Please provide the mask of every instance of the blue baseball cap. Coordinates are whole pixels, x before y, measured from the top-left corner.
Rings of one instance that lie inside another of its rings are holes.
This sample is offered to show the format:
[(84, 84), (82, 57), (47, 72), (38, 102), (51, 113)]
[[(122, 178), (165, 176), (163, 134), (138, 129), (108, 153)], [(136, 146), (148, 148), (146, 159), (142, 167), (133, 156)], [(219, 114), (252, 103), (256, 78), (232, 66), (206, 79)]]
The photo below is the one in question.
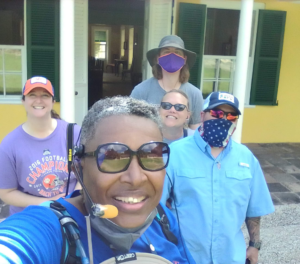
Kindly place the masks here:
[(205, 99), (203, 107), (203, 111), (208, 110), (210, 110), (220, 105), (226, 104), (231, 106), (236, 110), (239, 115), (241, 115), (241, 113), (239, 109), (239, 102), (237, 98), (231, 94), (226, 92), (213, 92)]

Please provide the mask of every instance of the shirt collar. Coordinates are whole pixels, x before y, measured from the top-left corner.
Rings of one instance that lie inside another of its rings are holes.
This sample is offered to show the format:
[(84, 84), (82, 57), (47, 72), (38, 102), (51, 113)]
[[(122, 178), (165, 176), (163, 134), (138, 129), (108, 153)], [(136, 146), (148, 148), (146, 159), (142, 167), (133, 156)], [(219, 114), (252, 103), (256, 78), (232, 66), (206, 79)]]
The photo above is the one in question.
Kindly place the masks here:
[[(211, 154), (211, 148), (208, 144), (208, 143), (203, 140), (203, 139), (200, 135), (199, 129), (198, 127), (194, 134), (194, 139), (197, 145), (201, 150), (201, 151), (205, 153), (206, 151), (209, 154)], [(226, 147), (224, 148), (223, 153), (224, 151), (224, 156), (231, 150), (232, 146), (232, 139), (230, 138), (228, 143)]]

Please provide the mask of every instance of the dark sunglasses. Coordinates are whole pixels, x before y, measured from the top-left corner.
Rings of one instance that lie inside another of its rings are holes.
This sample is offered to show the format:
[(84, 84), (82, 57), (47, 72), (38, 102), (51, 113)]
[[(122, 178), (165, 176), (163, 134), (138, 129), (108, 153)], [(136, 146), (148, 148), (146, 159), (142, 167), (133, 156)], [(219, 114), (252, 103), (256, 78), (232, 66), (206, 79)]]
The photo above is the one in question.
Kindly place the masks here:
[(183, 104), (176, 104), (174, 105), (170, 103), (166, 102), (161, 102), (161, 107), (165, 110), (169, 110), (173, 107), (174, 107), (176, 111), (183, 111), (186, 107), (187, 109), (187, 106)]
[(158, 171), (163, 169), (167, 167), (169, 161), (169, 157), (170, 151), (168, 144), (161, 142), (150, 142), (144, 144), (139, 147), (137, 151), (133, 151), (127, 146), (123, 144), (119, 143), (110, 143), (99, 145), (95, 151), (91, 152), (87, 152), (83, 155), (86, 157), (96, 157), (97, 166), (99, 171), (106, 173), (116, 173), (126, 171), (128, 168), (134, 155), (136, 155), (138, 160), (139, 165), (145, 170), (150, 171)]
[(232, 121), (234, 121), (238, 119), (239, 117), (240, 116), (236, 113), (232, 112), (226, 112), (222, 110), (216, 109), (211, 109), (213, 110), (208, 110), (204, 112), (209, 112), (211, 116), (219, 119), (224, 118), (224, 116), (225, 116), (227, 120)]

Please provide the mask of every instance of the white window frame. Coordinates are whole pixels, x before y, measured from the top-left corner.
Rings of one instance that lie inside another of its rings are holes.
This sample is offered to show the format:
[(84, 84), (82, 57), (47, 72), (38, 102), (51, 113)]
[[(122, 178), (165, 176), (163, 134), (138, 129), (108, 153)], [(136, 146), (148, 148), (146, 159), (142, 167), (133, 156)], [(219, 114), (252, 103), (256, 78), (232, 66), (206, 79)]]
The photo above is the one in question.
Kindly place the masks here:
[(106, 57), (104, 61), (104, 68), (110, 61), (110, 51), (109, 46), (111, 42), (111, 27), (106, 26), (94, 25), (92, 26), (91, 27), (91, 55), (92, 53), (94, 57), (95, 51), (94, 41), (95, 37), (95, 31), (105, 31), (106, 33)]
[[(251, 87), (253, 68), (254, 59), (255, 51), (256, 38), (257, 34), (258, 18), (258, 10), (261, 9), (265, 9), (265, 4), (263, 3), (254, 3), (253, 6), (253, 11), (256, 11), (254, 17), (253, 15), (254, 26), (253, 31), (253, 35), (251, 36), (250, 53), (248, 65), (248, 70), (246, 90), (245, 97), (245, 106), (243, 107), (247, 107), (251, 108), (256, 106), (250, 105), (250, 99)], [(236, 10), (240, 10), (241, 8), (241, 3), (239, 2), (227, 1), (219, 1), (203, 0), (200, 4), (205, 4), (207, 8), (227, 9)], [(202, 65), (201, 80), (201, 90), (203, 86), (204, 67)], [(203, 57), (202, 61), (205, 58), (209, 58), (210, 56), (218, 58), (222, 57), (223, 56), (219, 56), (205, 55), (203, 53)], [(232, 57), (236, 58), (236, 56), (224, 56), (229, 58)]]
[[(230, 78), (223, 79), (224, 80), (230, 80), (230, 81), (232, 85), (233, 83), (234, 76), (235, 72), (235, 66), (236, 56), (228, 56), (210, 55), (206, 55), (205, 58), (208, 59), (217, 59), (221, 60), (224, 59), (233, 60), (234, 62), (234, 68), (233, 70)], [(222, 80), (222, 78), (218, 78), (219, 74), (219, 71), (217, 71), (216, 76), (218, 77), (212, 78), (206, 78), (205, 80), (208, 81), (216, 81), (217, 83)], [(202, 72), (202, 76), (201, 91), (202, 89), (203, 83), (204, 81), (203, 77), (204, 73), (204, 65), (203, 63)], [(231, 84), (230, 89), (229, 93), (230, 91), (232, 94), (233, 88)], [(218, 87), (218, 84), (217, 85)]]
[[(26, 18), (26, 0), (23, 1), (24, 9), (23, 7), (24, 12), (23, 17), (24, 17), (24, 21), (23, 25), (24, 29), (24, 44), (22, 45), (0, 45), (0, 49), (19, 49), (21, 50), (22, 70), (22, 85), (25, 84), (25, 83), (27, 79), (27, 42), (26, 35), (27, 37)], [(21, 104), (21, 95), (6, 95), (4, 96), (0, 95), (0, 104)], [(23, 87), (23, 85), (21, 89), (22, 92)]]

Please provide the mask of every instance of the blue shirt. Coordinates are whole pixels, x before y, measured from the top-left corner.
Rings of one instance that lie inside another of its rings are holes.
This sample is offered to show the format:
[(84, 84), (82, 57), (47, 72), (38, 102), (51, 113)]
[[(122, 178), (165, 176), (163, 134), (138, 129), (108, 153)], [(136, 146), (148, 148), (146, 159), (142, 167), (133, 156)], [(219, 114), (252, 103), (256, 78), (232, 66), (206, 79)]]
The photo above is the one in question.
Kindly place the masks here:
[[(30, 206), (23, 211), (12, 216), (7, 219), (0, 224), (0, 264), (10, 263), (19, 264), (23, 263), (30, 264), (49, 264), (60, 263), (61, 252), (63, 243), (62, 242), (61, 228), (58, 219), (50, 209), (42, 206)], [(166, 239), (158, 222), (155, 219), (142, 236), (134, 242), (130, 252), (140, 252), (151, 253), (149, 244), (146, 238), (146, 235), (155, 248), (157, 254), (165, 258), (174, 263), (187, 264), (196, 264), (187, 249), (183, 247), (182, 241), (179, 237), (179, 232), (177, 223), (175, 218), (167, 208), (163, 207), (170, 222), (170, 229), (173, 234), (177, 236), (179, 242), (177, 246)], [(94, 263), (100, 263), (116, 255), (102, 240), (92, 228), (92, 238)], [(62, 199), (58, 201), (64, 205), (69, 213), (79, 225), (80, 236), (87, 255), (88, 255), (88, 250), (86, 224), (84, 216), (73, 205)], [(186, 259), (186, 253), (189, 259), (189, 263)]]
[(162, 200), (164, 204), (169, 196), (172, 181), (181, 229), (188, 248), (197, 264), (244, 264), (246, 256), (246, 246), (241, 227), (246, 217), (257, 217), (274, 212), (274, 207), (261, 168), (258, 161), (247, 147), (230, 140), (226, 148), (215, 159), (211, 154), (211, 148), (202, 138), (197, 130), (194, 135), (170, 144), (171, 154), (167, 172), (170, 178), (166, 176)]

